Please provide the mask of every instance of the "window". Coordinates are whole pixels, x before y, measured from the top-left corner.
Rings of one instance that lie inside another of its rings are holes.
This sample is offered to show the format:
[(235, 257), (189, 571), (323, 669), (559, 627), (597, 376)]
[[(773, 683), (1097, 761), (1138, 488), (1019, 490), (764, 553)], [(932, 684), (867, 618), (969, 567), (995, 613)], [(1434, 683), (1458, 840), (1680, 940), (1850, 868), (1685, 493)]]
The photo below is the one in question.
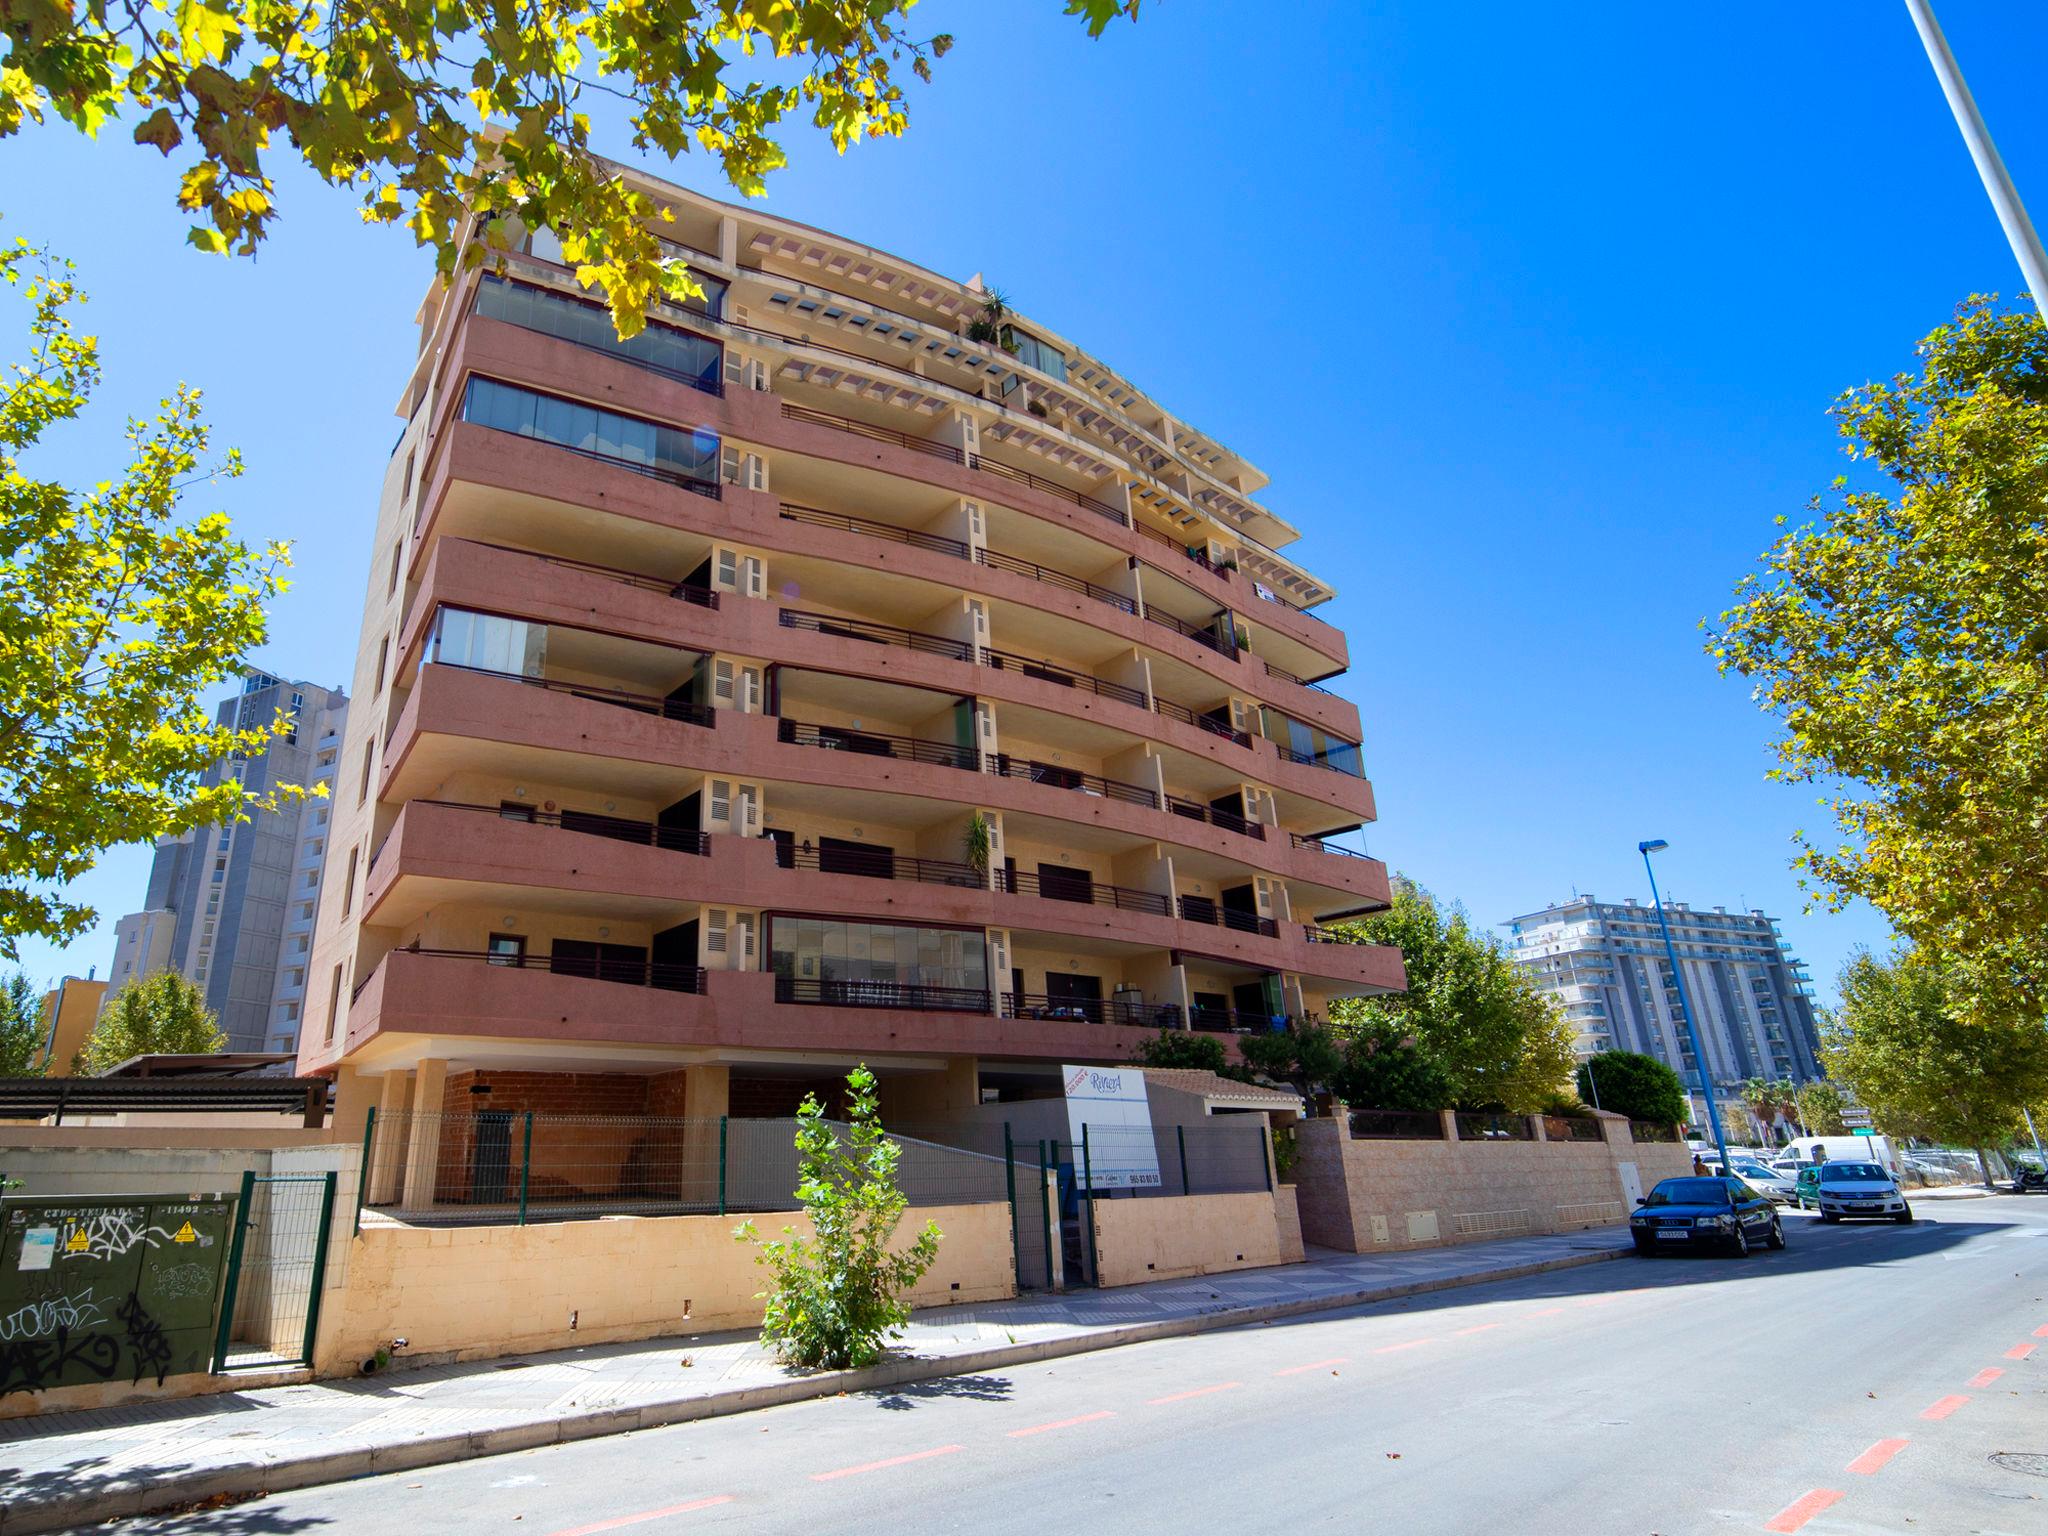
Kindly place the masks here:
[(374, 686), (372, 692), (372, 698), (381, 696), (385, 683), (391, 638), (387, 635), (380, 639)]
[(324, 840), (314, 837), (306, 842), (303, 849), (302, 857), (310, 859), (316, 859), (322, 854), (324, 846)]
[(297, 1022), (300, 1012), (300, 1004), (296, 1001), (284, 1001), (279, 1008), (279, 1017), (281, 1022)]
[(1012, 326), (1004, 326), (1002, 336), (1018, 362), (1061, 380), (1066, 380), (1066, 359), (1058, 349)]
[(368, 801), (375, 764), (375, 738), (373, 734), (365, 743), (362, 766), (362, 774), (358, 801), (359, 807)]
[(303, 968), (293, 967), (288, 970), (286, 976), (287, 985), (296, 989), (302, 989), (305, 983), (306, 976)]
[[(360, 844), (351, 847), (348, 858), (346, 878), (342, 895), (342, 914), (346, 917), (351, 911)], [(309, 884), (315, 878), (309, 871)]]
[(387, 590), (387, 597), (396, 595), (400, 578), (404, 541), (401, 537), (393, 545), (390, 559)]
[(315, 904), (309, 901), (301, 903), (299, 909), (299, 920), (309, 922), (314, 918)]
[(307, 935), (300, 934), (295, 936), (293, 952), (302, 955), (307, 953), (309, 948), (309, 940)]
[(428, 655), (430, 661), (517, 676), (540, 677), (544, 671), (548, 633), (547, 626), (446, 607), (439, 610)]
[[(479, 377), (470, 378), (465, 396), (462, 419), (490, 428), (549, 442), (663, 478), (671, 478), (715, 495), (720, 457), (720, 441), (713, 433), (669, 427)], [(599, 310), (600, 322), (609, 326), (609, 319)]]
[(411, 494), (415, 469), (415, 452), (408, 452), (403, 471), (401, 495), (401, 503), (405, 502)]
[(338, 964), (333, 968), (325, 1038), (328, 1043), (333, 1043), (339, 1021), (340, 999), (343, 980), (343, 966)]
[[(475, 312), (480, 317), (499, 320), (614, 356), (712, 393), (719, 393), (724, 351), (719, 342), (652, 320), (637, 335), (621, 341), (604, 307), (546, 289), (485, 274), (477, 294)], [(692, 276), (710, 292), (718, 280), (693, 271)]]
[(526, 938), (522, 934), (491, 933), (487, 942), (488, 964), (500, 966), (519, 966), (523, 962), (526, 952)]
[(324, 803), (316, 808), (314, 816), (314, 826), (323, 828), (327, 826), (330, 816), (329, 809)]
[(317, 889), (319, 878), (319, 870), (307, 870), (304, 875), (303, 886), (308, 889)]

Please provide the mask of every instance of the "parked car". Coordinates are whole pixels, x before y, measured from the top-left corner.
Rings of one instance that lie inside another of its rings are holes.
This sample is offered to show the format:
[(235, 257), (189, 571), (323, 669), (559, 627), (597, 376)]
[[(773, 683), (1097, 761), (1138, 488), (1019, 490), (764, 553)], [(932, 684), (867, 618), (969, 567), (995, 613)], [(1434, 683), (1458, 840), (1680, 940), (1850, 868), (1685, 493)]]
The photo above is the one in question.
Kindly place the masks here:
[(1796, 1175), (1779, 1171), (1759, 1162), (1747, 1161), (1737, 1154), (1731, 1153), (1732, 1168), (1725, 1170), (1716, 1162), (1709, 1161), (1709, 1172), (1719, 1175), (1732, 1172), (1733, 1176), (1776, 1203), (1795, 1204), (1797, 1192)]
[(1772, 1202), (1738, 1178), (1691, 1176), (1662, 1180), (1641, 1202), (1629, 1221), (1636, 1252), (1642, 1256), (1667, 1251), (1696, 1251), (1708, 1247), (1746, 1257), (1758, 1245), (1782, 1250), (1786, 1245), (1780, 1219)]
[[(1911, 1207), (1892, 1175), (1877, 1163), (1846, 1161), (1825, 1163), (1810, 1171), (1814, 1176), (1813, 1191), (1822, 1222), (1832, 1222), (1850, 1217), (1886, 1219), (1903, 1224), (1913, 1221)], [(1801, 1174), (1802, 1186), (1807, 1175)]]

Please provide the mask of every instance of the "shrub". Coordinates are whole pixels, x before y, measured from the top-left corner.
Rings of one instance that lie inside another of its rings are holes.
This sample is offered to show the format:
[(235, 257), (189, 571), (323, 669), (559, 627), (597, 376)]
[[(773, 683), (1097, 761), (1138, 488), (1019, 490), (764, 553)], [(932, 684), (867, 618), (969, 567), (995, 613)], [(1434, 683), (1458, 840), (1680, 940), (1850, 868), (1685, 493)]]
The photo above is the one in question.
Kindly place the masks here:
[(1145, 1040), (1138, 1049), (1138, 1061), (1141, 1066), (1160, 1069), (1199, 1069), (1224, 1074), (1228, 1065), (1223, 1043), (1214, 1036), (1191, 1031), (1162, 1029), (1158, 1034)]
[(1558, 1090), (1545, 1095), (1539, 1102), (1535, 1112), (1546, 1115), (1570, 1117), (1584, 1117), (1590, 1113), (1590, 1107), (1574, 1094)]
[(875, 1364), (888, 1340), (909, 1318), (902, 1297), (933, 1264), (942, 1232), (933, 1222), (902, 1252), (888, 1251), (908, 1202), (895, 1181), (901, 1148), (886, 1136), (880, 1123), (873, 1076), (862, 1064), (847, 1079), (847, 1124), (843, 1130), (827, 1121), (815, 1097), (807, 1095), (799, 1111), (795, 1143), (799, 1160), (798, 1201), (812, 1222), (814, 1235), (806, 1239), (787, 1227), (781, 1240), (763, 1240), (749, 1220), (734, 1232), (737, 1239), (757, 1246), (756, 1261), (774, 1274), (773, 1288), (758, 1295), (766, 1303), (762, 1334), (784, 1362), (806, 1368), (851, 1369)]
[(1353, 1107), (1429, 1111), (1447, 1107), (1453, 1102), (1454, 1085), (1450, 1074), (1440, 1061), (1413, 1037), (1402, 1034), (1383, 1020), (1364, 1024), (1345, 1042), (1343, 1060), (1334, 1085), (1340, 1097)]
[(1688, 1101), (1680, 1079), (1668, 1066), (1650, 1056), (1636, 1052), (1616, 1051), (1598, 1053), (1578, 1067), (1577, 1082), (1580, 1096), (1600, 1108), (1636, 1120), (1667, 1126), (1681, 1124), (1689, 1119)]

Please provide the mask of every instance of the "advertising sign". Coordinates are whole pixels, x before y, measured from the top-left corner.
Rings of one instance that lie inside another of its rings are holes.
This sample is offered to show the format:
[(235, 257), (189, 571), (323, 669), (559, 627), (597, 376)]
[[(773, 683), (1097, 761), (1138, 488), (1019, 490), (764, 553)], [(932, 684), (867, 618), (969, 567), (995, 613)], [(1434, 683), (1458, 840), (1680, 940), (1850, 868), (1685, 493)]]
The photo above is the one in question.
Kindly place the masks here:
[(1106, 1068), (1066, 1065), (1062, 1071), (1076, 1180), (1092, 1191), (1160, 1187), (1161, 1179), (1143, 1071), (1132, 1067)]

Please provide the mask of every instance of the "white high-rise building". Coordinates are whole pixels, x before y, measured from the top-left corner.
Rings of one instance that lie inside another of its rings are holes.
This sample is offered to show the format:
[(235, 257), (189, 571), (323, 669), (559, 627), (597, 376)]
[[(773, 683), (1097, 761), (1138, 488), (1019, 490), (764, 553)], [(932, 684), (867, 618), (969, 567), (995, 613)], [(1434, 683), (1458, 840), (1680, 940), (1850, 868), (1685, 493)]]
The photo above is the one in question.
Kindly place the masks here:
[[(1701, 1077), (1680, 1014), (1678, 994), (1654, 907), (1631, 900), (1609, 904), (1587, 894), (1513, 919), (1508, 924), (1514, 958), (1527, 974), (1559, 1003), (1573, 1026), (1580, 1057), (1616, 1049), (1647, 1053), (1671, 1066), (1690, 1089), (1699, 1089)], [(1807, 1082), (1822, 1076), (1808, 972), (1787, 948), (1775, 921), (1760, 911), (1696, 910), (1683, 903), (1665, 902), (1665, 916), (1718, 1099), (1737, 1100), (1741, 1084), (1752, 1077)]]

